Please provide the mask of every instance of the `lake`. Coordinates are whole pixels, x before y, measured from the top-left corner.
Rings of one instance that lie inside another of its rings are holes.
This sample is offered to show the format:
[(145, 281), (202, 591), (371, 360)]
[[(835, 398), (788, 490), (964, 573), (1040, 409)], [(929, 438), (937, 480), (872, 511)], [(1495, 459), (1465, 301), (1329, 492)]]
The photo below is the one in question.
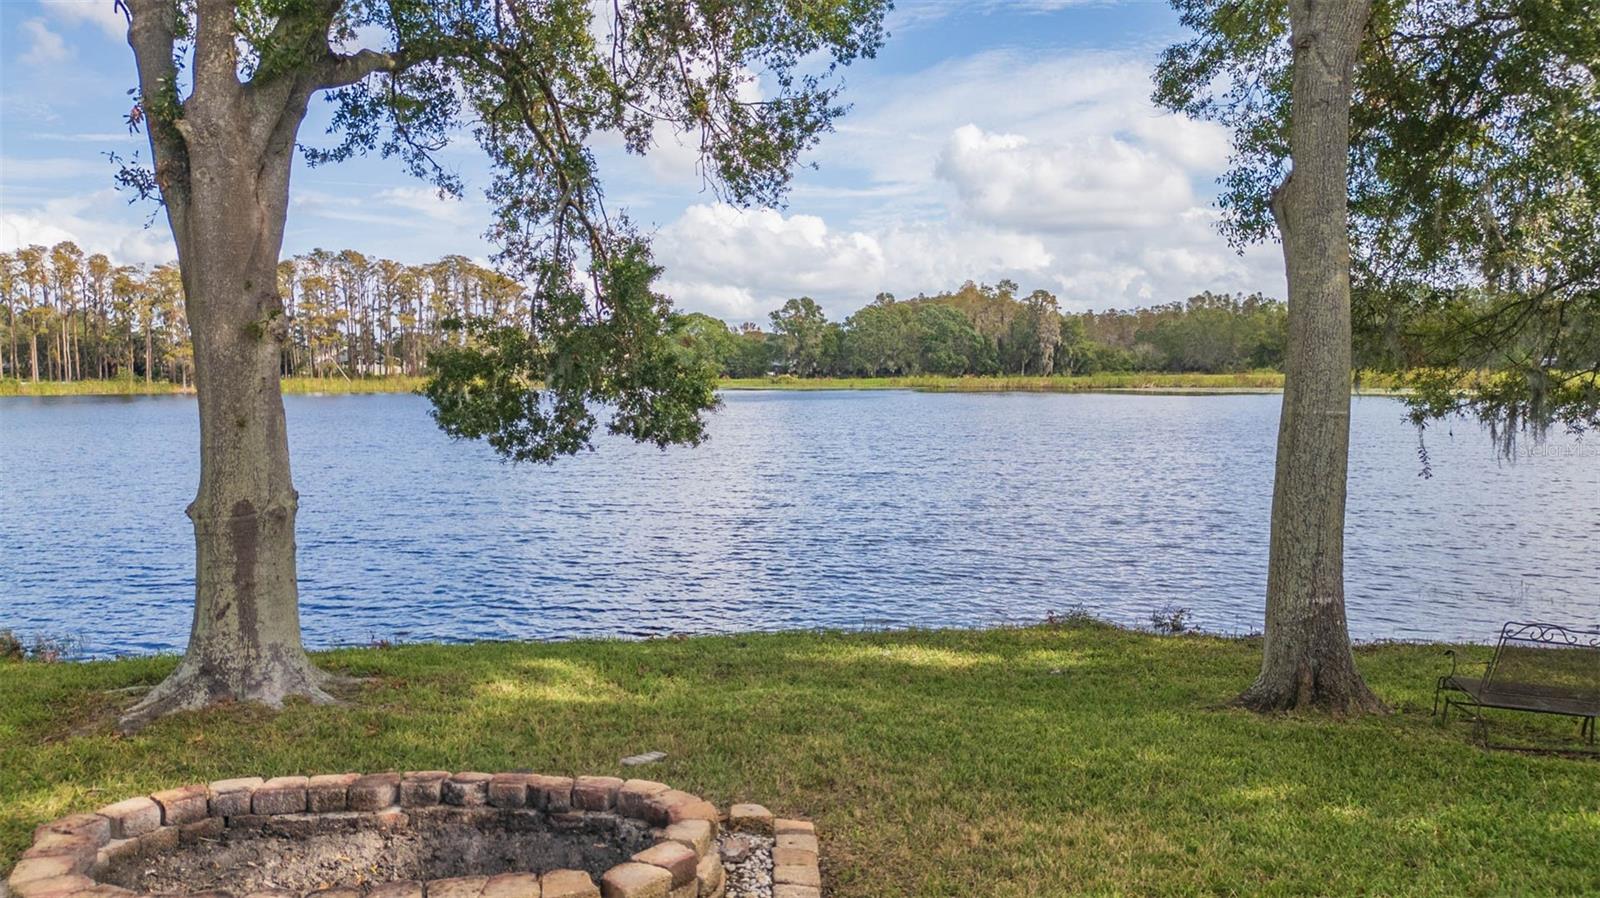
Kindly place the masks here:
[[(1277, 395), (947, 394), (886, 392), (728, 392), (702, 448), (661, 450), (604, 437), (593, 451), (548, 467), (506, 465), (481, 444), (450, 441), (432, 424), (425, 399), (407, 395), (287, 397), (295, 478), (300, 492), (299, 554), (303, 627), (311, 646), (402, 640), (536, 639), (831, 627), (965, 626), (1031, 621), (1076, 608), (1122, 623), (1147, 626), (1152, 612), (1185, 607), (1198, 627), (1231, 634), (1262, 625)], [(1355, 638), (1488, 641), (1508, 618), (1600, 624), (1600, 444), (1561, 435), (1512, 464), (1498, 461), (1488, 437), (1472, 423), (1429, 429), (1433, 478), (1420, 477), (1416, 433), (1393, 398), (1354, 399), (1347, 546), (1348, 615)], [(197, 484), (197, 419), (192, 397), (0, 398), (0, 628), (79, 639), (91, 655), (182, 650), (192, 609), (192, 532), (183, 512)]]

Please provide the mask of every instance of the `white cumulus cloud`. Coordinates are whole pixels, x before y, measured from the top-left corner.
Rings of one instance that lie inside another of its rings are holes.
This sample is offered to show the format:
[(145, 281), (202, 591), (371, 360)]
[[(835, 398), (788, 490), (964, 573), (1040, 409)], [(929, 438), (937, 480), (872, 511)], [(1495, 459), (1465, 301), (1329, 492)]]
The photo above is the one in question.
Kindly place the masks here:
[(770, 209), (741, 210), (719, 203), (692, 206), (656, 236), (655, 246), (677, 298), (689, 308), (743, 310), (747, 299), (769, 302), (791, 296), (812, 295), (820, 299), (858, 292), (883, 279), (885, 268), (884, 250), (875, 238), (864, 233), (832, 231), (820, 217), (808, 215), (787, 216)]
[(100, 0), (40, 0), (40, 6), (50, 15), (59, 21), (75, 25), (85, 23), (93, 25), (107, 37), (120, 42), (126, 40), (128, 26), (126, 15), (117, 9), (117, 4)]
[(693, 205), (658, 234), (658, 257), (680, 305), (730, 318), (758, 320), (788, 297), (811, 294), (836, 318), (859, 307), (883, 289), (901, 296), (952, 289), (966, 280), (1014, 279), (1026, 289), (1050, 288), (1068, 309), (1123, 307), (1182, 299), (1203, 290), (1283, 292), (1281, 260), (1272, 245), (1236, 253), (1216, 231), (1212, 192), (1230, 151), (1225, 129), (1160, 111), (1149, 102), (1151, 59), (1144, 55), (1085, 51), (1033, 54), (996, 51), (945, 61), (913, 74), (858, 79), (851, 87), (855, 107), (817, 152), (821, 176), (800, 175), (793, 195), (794, 213)]
[(28, 49), (20, 59), (24, 64), (34, 66), (44, 66), (67, 60), (72, 54), (61, 36), (55, 33), (43, 19), (35, 18), (23, 21), (20, 29), (30, 43)]
[(1054, 232), (1160, 227), (1196, 203), (1188, 175), (1173, 159), (1108, 134), (1044, 144), (1016, 134), (990, 134), (970, 123), (955, 129), (936, 165), (936, 174), (955, 187), (967, 214), (990, 223), (1019, 229)]
[[(156, 264), (175, 260), (176, 254), (165, 221), (158, 216), (147, 229), (131, 222), (138, 219), (138, 212), (129, 208), (125, 197), (108, 189), (99, 191), (50, 199), (30, 208), (14, 208), (8, 203), (0, 212), (0, 252), (32, 244), (51, 245), (66, 240), (76, 243), (87, 253), (104, 253), (119, 264)], [(123, 214), (110, 216), (105, 213), (112, 208)]]
[(661, 286), (682, 308), (714, 314), (732, 320), (761, 320), (786, 299), (807, 294), (818, 300), (832, 317), (841, 318), (870, 301), (882, 289), (904, 296), (956, 286), (966, 279), (1030, 275), (1043, 278), (1052, 257), (1038, 237), (977, 227), (952, 228), (940, 223), (907, 223), (870, 231), (835, 229), (817, 215), (785, 215), (773, 209), (741, 210), (726, 204), (695, 205), (655, 236), (656, 257), (667, 268)]
[(478, 223), (481, 216), (476, 214), (475, 204), (442, 194), (435, 188), (413, 185), (404, 185), (379, 191), (373, 199), (398, 208), (408, 214), (418, 217), (418, 224), (429, 222), (457, 226)]

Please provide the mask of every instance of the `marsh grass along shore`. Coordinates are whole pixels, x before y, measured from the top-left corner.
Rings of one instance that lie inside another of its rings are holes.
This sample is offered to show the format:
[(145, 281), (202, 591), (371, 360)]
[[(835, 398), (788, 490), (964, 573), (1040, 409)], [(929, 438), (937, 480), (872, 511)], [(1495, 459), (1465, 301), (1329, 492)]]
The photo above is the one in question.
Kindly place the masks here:
[[(64, 382), (0, 379), (0, 396), (178, 395), (193, 394), (195, 388), (166, 381), (147, 382), (135, 379), (90, 379)], [(320, 378), (296, 376), (281, 378), (282, 389), (285, 394), (339, 394), (404, 393), (416, 391), (425, 381), (423, 377), (395, 376), (360, 378)]]
[[(801, 378), (785, 375), (757, 378), (723, 379), (719, 387), (730, 390), (910, 390), (934, 392), (1144, 392), (1263, 393), (1282, 392), (1283, 376), (1281, 372), (1266, 370), (1225, 374), (1142, 372), (1055, 376), (946, 376), (920, 375), (897, 377)], [(1364, 374), (1355, 383), (1356, 393), (1388, 393), (1397, 391), (1397, 379), (1391, 376)]]
[[(174, 716), (129, 739), (111, 733), (115, 710), (172, 670), (174, 656), (69, 664), (0, 663), (0, 869), (8, 869), (41, 822), (160, 788), (229, 777), (394, 769), (512, 770), (645, 776), (727, 803), (749, 800), (818, 822), (826, 881), (834, 898), (1208, 894), (1492, 896), (1600, 894), (1600, 767), (1591, 760), (1481, 750), (1464, 722), (1439, 723), (1428, 715), (1433, 680), (1448, 664), (1439, 645), (1357, 646), (1360, 667), (1395, 714), (1360, 720), (1260, 716), (1223, 707), (1259, 667), (1259, 642), (1206, 636), (1159, 636), (1073, 620), (1031, 628), (877, 634), (816, 632), (617, 642), (426, 644), (335, 651), (317, 656), (323, 667), (366, 680), (341, 708), (292, 703), (281, 715), (245, 706)], [(669, 753), (662, 763), (624, 773), (617, 759), (651, 749)], [(1572, 740), (1577, 728), (1536, 721), (1520, 725)], [(1488, 648), (1464, 647), (1468, 661), (1487, 658)]]
[[(1256, 393), (1282, 391), (1283, 374), (1271, 371), (1222, 374), (1128, 373), (1039, 377), (995, 376), (923, 376), (852, 378), (801, 378), (785, 375), (756, 378), (722, 379), (718, 386), (725, 390), (909, 390), (939, 392), (1133, 392)], [(178, 395), (192, 393), (194, 388), (163, 381), (149, 382), (125, 379), (60, 382), (0, 379), (0, 396), (149, 395)], [(359, 378), (318, 378), (297, 376), (282, 378), (284, 394), (350, 394), (415, 392), (426, 380), (422, 377), (394, 376)], [(1357, 393), (1387, 393), (1396, 391), (1396, 378), (1367, 374), (1356, 381)]]

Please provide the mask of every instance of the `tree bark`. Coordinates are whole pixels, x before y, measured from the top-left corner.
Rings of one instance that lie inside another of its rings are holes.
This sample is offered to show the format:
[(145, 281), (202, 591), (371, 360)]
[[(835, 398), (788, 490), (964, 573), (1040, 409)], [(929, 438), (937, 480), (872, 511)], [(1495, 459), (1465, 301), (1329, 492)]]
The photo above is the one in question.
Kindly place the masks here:
[[(192, 335), (200, 424), (201, 473), (197, 496), (189, 506), (196, 546), (195, 608), (187, 651), (175, 672), (123, 716), (122, 729), (132, 730), (165, 713), (236, 701), (279, 706), (291, 695), (328, 703), (330, 676), (312, 666), (303, 648), (299, 623), (294, 530), (298, 496), (292, 484), (285, 419), (277, 368), (286, 321), (275, 275), (286, 216), (294, 139), (311, 87), (279, 84), (256, 90), (237, 81), (232, 3), (200, 3), (192, 93), (175, 122), (149, 121), (150, 137), (168, 217), (176, 241), (187, 318)], [(139, 62), (142, 95), (155, 97), (171, 66), (170, 4), (136, 1), (129, 39)]]
[(1369, 12), (1369, 0), (1292, 0), (1289, 4), (1293, 58), (1290, 135), (1292, 170), (1273, 195), (1272, 210), (1282, 238), (1288, 285), (1288, 338), (1273, 501), (1263, 665), (1257, 680), (1237, 701), (1260, 712), (1312, 708), (1339, 714), (1385, 711), (1357, 670), (1349, 640), (1344, 601), (1343, 548), (1350, 418), (1351, 334), (1347, 180), (1352, 75)]

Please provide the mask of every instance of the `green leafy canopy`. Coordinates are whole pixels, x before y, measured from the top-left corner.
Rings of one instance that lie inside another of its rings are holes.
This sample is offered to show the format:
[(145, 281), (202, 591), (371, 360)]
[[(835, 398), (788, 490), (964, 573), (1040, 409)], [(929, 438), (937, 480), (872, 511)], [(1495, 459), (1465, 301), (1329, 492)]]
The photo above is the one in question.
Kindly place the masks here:
[[(1576, 432), (1600, 425), (1600, 7), (1589, 0), (1376, 0), (1355, 74), (1349, 185), (1358, 361), (1364, 367), (1411, 372), (1413, 418), (1419, 423), (1464, 411), (1491, 425), (1509, 453), (1514, 435), (1560, 422)], [(1237, 245), (1272, 237), (1269, 197), (1288, 169), (1289, 54), (1284, 0), (1172, 0), (1195, 37), (1166, 49), (1156, 73), (1155, 101), (1168, 108), (1225, 125), (1233, 135), (1233, 158), (1221, 182), (1222, 231)]]
[[(238, 71), (248, 97), (267, 97), (278, 83), (311, 84), (334, 103), (329, 142), (301, 150), (311, 165), (337, 163), (365, 153), (397, 159), (408, 172), (458, 196), (466, 185), (439, 157), (451, 141), (470, 133), (491, 164), (492, 239), (497, 267), (528, 286), (532, 311), (524, 328), (463, 319), (455, 342), (430, 360), (438, 372), (426, 388), (440, 426), (456, 437), (483, 437), (510, 459), (546, 461), (589, 445), (599, 408), (608, 410), (611, 431), (660, 444), (697, 442), (704, 436), (703, 412), (715, 404), (709, 372), (674, 348), (669, 302), (651, 287), (660, 270), (651, 259), (647, 239), (623, 217), (607, 210), (593, 146), (608, 134), (636, 155), (648, 152), (661, 134), (685, 135), (699, 146), (699, 171), (717, 196), (738, 204), (779, 204), (801, 159), (842, 113), (842, 68), (880, 47), (889, 0), (251, 0), (219, 7), (231, 16)], [(217, 3), (170, 3), (173, 68), (131, 118), (148, 117), (155, 143), (170, 129), (181, 132), (186, 103), (180, 73), (217, 14)], [(150, 178), (128, 172), (124, 183), (147, 192), (161, 181), (160, 165)], [(137, 14), (158, 0), (133, 0)]]

